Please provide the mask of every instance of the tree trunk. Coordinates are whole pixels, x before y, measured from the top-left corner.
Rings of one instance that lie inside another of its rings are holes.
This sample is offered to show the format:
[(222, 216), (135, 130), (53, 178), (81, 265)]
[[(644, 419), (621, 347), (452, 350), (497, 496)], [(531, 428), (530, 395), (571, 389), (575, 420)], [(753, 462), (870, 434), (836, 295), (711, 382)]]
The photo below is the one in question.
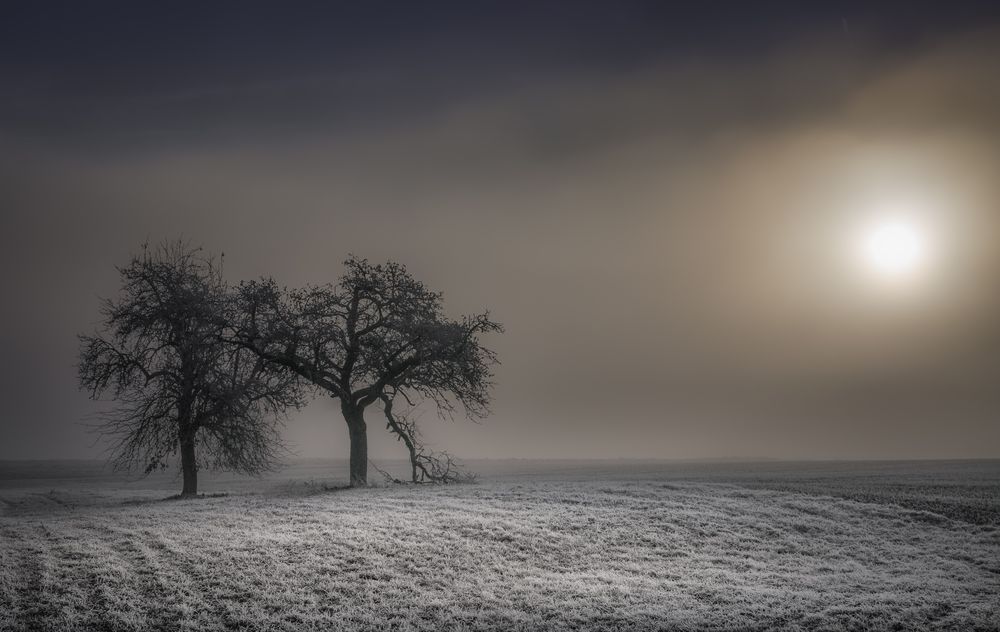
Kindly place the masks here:
[(350, 441), (350, 486), (355, 487), (363, 487), (367, 485), (368, 452), (366, 424), (364, 418), (364, 409), (344, 406), (342, 410), (349, 429)]
[(194, 433), (190, 433), (182, 436), (180, 441), (181, 463), (183, 475), (183, 487), (181, 495), (185, 497), (197, 495), (197, 466), (195, 452), (195, 438)]

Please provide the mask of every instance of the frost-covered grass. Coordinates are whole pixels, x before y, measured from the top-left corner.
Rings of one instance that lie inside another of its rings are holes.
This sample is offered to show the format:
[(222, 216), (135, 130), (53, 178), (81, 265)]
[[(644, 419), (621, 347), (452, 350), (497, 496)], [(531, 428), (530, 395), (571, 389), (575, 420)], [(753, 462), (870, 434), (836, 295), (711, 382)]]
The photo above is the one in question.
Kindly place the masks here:
[(128, 501), (90, 489), (0, 489), (0, 630), (237, 630), (462, 630), (614, 629), (619, 630), (998, 630), (1000, 621), (1000, 525), (986, 520), (976, 522), (886, 502), (885, 496), (861, 502), (836, 494), (762, 488), (759, 476), (739, 485), (734, 476), (672, 477), (647, 475), (627, 481), (604, 477), (495, 478), (476, 485), (435, 488), (390, 487), (332, 491), (320, 483), (273, 486), (258, 494), (244, 488), (226, 496), (164, 501), (162, 492), (133, 493)]

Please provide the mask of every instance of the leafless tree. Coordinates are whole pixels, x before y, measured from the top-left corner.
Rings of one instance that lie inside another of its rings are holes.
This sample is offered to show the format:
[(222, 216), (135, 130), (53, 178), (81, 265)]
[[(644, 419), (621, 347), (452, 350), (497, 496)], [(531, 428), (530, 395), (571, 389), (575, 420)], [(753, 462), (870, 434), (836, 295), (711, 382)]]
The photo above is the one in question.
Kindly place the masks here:
[(394, 415), (392, 401), (397, 398), (431, 403), (441, 415), (452, 417), (460, 406), (469, 418), (479, 419), (488, 413), (493, 365), (497, 362), (496, 354), (481, 343), (480, 335), (503, 330), (487, 313), (450, 320), (443, 315), (441, 294), (429, 290), (398, 263), (373, 264), (353, 256), (345, 262), (345, 272), (338, 283), (286, 291), (269, 278), (240, 286), (241, 308), (235, 312), (240, 321), (233, 325), (234, 342), (255, 352), (268, 361), (287, 368), (338, 400), (350, 435), (350, 478), (352, 486), (367, 485), (368, 454), (365, 409), (381, 401), (390, 430), (406, 443), (410, 453), (414, 480), (453, 480), (455, 467), (449, 457), (433, 455), (421, 447), (415, 425)]
[(148, 473), (163, 466), (179, 452), (183, 479), (182, 495), (197, 495), (197, 473), (200, 466), (257, 474), (271, 467), (281, 446), (278, 427), (286, 409), (301, 402), (297, 376), (270, 363), (251, 351), (224, 342), (225, 326), (237, 304), (228, 293), (218, 261), (180, 240), (154, 248), (146, 246), (119, 271), (123, 285), (119, 299), (102, 301), (102, 325), (94, 335), (80, 335), (79, 383), (95, 400), (110, 393), (118, 405), (102, 416), (97, 430), (111, 438), (115, 467), (141, 467)]

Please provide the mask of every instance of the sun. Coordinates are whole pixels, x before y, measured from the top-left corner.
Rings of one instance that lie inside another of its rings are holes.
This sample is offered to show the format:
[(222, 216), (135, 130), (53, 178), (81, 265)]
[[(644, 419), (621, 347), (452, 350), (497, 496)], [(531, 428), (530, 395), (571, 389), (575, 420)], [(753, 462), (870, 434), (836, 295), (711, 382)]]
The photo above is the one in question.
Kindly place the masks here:
[(919, 224), (913, 220), (903, 217), (882, 217), (872, 222), (863, 231), (861, 237), (861, 254), (869, 269), (878, 277), (889, 280), (899, 280), (912, 277), (922, 268), (925, 261), (927, 248), (925, 232)]

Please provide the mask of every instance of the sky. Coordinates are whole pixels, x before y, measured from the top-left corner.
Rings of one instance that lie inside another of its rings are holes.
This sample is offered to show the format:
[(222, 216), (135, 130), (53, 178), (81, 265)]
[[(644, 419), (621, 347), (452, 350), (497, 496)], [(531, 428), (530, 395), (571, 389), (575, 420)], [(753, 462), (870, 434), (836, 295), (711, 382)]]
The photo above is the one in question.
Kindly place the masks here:
[[(77, 335), (97, 327), (99, 300), (118, 291), (116, 270), (143, 242), (185, 237), (224, 257), (231, 281), (268, 275), (289, 286), (335, 281), (348, 254), (399, 261), (443, 296), (452, 316), (489, 309), (507, 330), (487, 341), (499, 353), (493, 414), (480, 424), (422, 416), (429, 443), (467, 458), (1000, 458), (1000, 45), (1000, 4), (993, 2), (579, 2), (5, 3), (0, 12), (0, 344), (0, 458), (101, 458), (105, 445), (86, 426), (101, 407), (76, 388)], [(347, 432), (336, 403), (322, 397), (288, 419), (285, 436), (298, 456), (347, 457)], [(905, 270), (887, 270), (870, 251), (888, 223), (902, 226)], [(405, 457), (370, 412), (373, 457)]]

